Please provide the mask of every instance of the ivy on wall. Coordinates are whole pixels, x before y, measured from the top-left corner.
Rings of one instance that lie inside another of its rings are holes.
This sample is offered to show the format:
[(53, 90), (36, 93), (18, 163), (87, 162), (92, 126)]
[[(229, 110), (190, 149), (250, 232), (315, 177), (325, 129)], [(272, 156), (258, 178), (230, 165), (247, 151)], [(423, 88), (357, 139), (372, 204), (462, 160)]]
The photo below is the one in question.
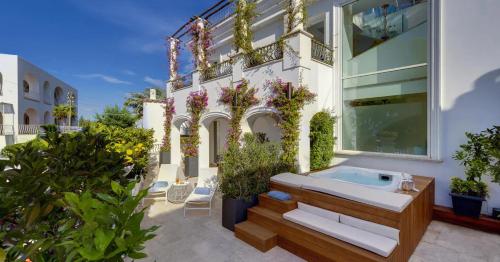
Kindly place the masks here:
[(190, 135), (187, 140), (184, 148), (184, 155), (187, 157), (198, 157), (198, 147), (200, 143), (199, 131), (200, 125), (200, 120), (202, 115), (205, 111), (208, 105), (208, 97), (207, 90), (201, 90), (199, 91), (191, 92), (186, 101), (186, 106), (191, 118), (189, 127)]
[(241, 127), (241, 121), (244, 115), (249, 108), (259, 103), (257, 96), (256, 98), (257, 89), (249, 87), (249, 83), (248, 80), (242, 79), (244, 80), (235, 87), (231, 86), (222, 88), (222, 91), (218, 102), (226, 106), (230, 109), (231, 114), (230, 127), (227, 138), (228, 144), (239, 144), (239, 140), (242, 132)]
[(300, 125), (301, 111), (305, 105), (314, 101), (316, 95), (309, 91), (306, 86), (293, 87), (290, 83), (286, 83), (279, 79), (273, 81), (269, 81), (265, 84), (270, 88), (271, 93), (267, 101), (267, 105), (276, 108), (279, 116), (278, 125), (281, 129), (282, 133), (281, 144), (283, 152), (282, 157), (282, 161), (292, 172), (296, 167), (296, 157), (298, 153), (298, 146), (300, 130)]
[(311, 170), (315, 170), (328, 167), (331, 161), (334, 156), (334, 143), (335, 145), (334, 130), (335, 118), (328, 111), (322, 111), (315, 114), (310, 121), (310, 132), (309, 136), (310, 140), (310, 163)]
[(300, 23), (306, 24), (307, 20), (307, 16), (308, 17), (307, 13), (306, 0), (289, 0), (285, 8), (287, 16), (286, 25), (286, 34), (291, 33), (296, 26)]
[(246, 53), (252, 53), (253, 49), (252, 45), (253, 33), (251, 29), (251, 24), (252, 20), (257, 16), (255, 10), (256, 4), (253, 2), (249, 3), (245, 0), (238, 0), (236, 6), (236, 16), (234, 28), (234, 42), (236, 50), (237, 51), (241, 50)]

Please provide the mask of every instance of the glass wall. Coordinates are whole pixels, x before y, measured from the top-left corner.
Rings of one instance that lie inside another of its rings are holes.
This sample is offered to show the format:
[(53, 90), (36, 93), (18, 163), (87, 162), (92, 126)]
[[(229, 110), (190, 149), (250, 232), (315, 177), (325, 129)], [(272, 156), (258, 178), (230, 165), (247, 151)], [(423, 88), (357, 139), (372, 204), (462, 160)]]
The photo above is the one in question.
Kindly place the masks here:
[(427, 155), (427, 67), (428, 54), (427, 14), (428, 4), (427, 0), (385, 0), (381, 1), (359, 0), (343, 7), (342, 44), (342, 85), (343, 89), (342, 140), (343, 149), (347, 150), (418, 155)]

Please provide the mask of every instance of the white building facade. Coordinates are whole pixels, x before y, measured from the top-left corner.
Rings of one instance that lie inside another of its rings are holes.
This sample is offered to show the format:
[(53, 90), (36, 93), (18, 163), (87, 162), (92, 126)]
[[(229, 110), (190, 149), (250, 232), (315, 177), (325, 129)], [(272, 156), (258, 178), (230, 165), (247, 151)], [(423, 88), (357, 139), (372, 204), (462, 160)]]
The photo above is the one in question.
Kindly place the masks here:
[[(40, 126), (46, 124), (57, 124), (62, 126), (70, 124), (65, 122), (57, 123), (52, 115), (54, 106), (68, 103), (68, 94), (72, 94), (74, 98), (73, 105), (76, 111), (78, 107), (78, 94), (77, 90), (38, 67), (16, 55), (0, 54), (0, 150), (6, 145), (23, 142), (33, 139), (40, 131)], [(73, 116), (71, 125), (77, 125), (77, 118)]]
[[(309, 122), (313, 115), (322, 110), (332, 111), (337, 118), (335, 129), (336, 136), (335, 157), (332, 163), (403, 172), (436, 178), (436, 204), (450, 206), (449, 183), (451, 176), (464, 176), (463, 168), (451, 156), (466, 140), (464, 132), (479, 132), (500, 123), (500, 34), (491, 33), (487, 26), (500, 24), (500, 2), (495, 0), (470, 1), (464, 0), (323, 0), (307, 1), (307, 21), (294, 26), (292, 31), (287, 33), (287, 6), (301, 1), (256, 0), (258, 16), (252, 22), (253, 48), (265, 58), (257, 64), (252, 63), (234, 48), (234, 5), (222, 3), (199, 16), (208, 21), (213, 39), (208, 58), (211, 65), (210, 75), (199, 71), (171, 78), (167, 85), (167, 96), (175, 99), (176, 112), (172, 130), (172, 162), (181, 162), (180, 139), (189, 116), (186, 110), (186, 99), (190, 92), (206, 89), (209, 97), (208, 108), (201, 121), (199, 156), (199, 167), (203, 168), (217, 162), (217, 157), (224, 149), (230, 115), (225, 107), (217, 103), (221, 88), (247, 79), (252, 87), (256, 87), (262, 103), (249, 110), (242, 124), (243, 132), (263, 132), (272, 140), (279, 141), (281, 132), (276, 125), (275, 110), (266, 106), (267, 91), (265, 82), (279, 78), (294, 85), (304, 85), (317, 95), (315, 102), (306, 106), (302, 113), (298, 160), (301, 172), (309, 172)], [(490, 198), (482, 211), (489, 212), (491, 208), (500, 206), (500, 185), (490, 184)], [(145, 127), (152, 127), (163, 115), (156, 113), (146, 116), (148, 111), (162, 112), (160, 105), (145, 104)], [(187, 29), (183, 28), (173, 36), (183, 44), (189, 44)], [(281, 51), (277, 41), (284, 38), (285, 44)], [(161, 134), (162, 126), (157, 126), (156, 131)], [(182, 79), (182, 86), (173, 80)]]

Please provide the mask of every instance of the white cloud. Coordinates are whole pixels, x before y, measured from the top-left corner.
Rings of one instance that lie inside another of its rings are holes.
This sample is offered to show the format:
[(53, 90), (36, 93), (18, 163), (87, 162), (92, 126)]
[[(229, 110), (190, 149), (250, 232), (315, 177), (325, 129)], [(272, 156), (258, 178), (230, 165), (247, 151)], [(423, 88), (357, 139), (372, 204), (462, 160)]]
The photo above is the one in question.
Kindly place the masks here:
[(96, 73), (92, 73), (94, 74), (82, 74), (76, 75), (77, 77), (89, 79), (100, 79), (106, 82), (113, 84), (120, 84), (131, 85), (132, 83), (128, 81), (121, 80), (115, 77), (107, 75)]
[(163, 87), (164, 85), (164, 81), (159, 79), (155, 79), (148, 76), (145, 76), (144, 80), (145, 82), (150, 84), (156, 87)]

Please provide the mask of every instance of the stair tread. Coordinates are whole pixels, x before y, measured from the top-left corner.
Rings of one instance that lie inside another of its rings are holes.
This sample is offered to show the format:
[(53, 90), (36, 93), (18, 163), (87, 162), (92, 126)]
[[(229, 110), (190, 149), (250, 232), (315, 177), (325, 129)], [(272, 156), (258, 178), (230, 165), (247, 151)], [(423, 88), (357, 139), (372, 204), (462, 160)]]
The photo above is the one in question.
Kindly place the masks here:
[(269, 239), (277, 236), (277, 234), (265, 228), (250, 221), (245, 221), (234, 226), (239, 230), (240, 230), (244, 231), (249, 234), (263, 240)]
[(297, 202), (294, 200), (279, 200), (272, 198), (271, 197), (266, 194), (268, 193), (263, 193), (259, 195), (261, 196), (260, 197), (275, 201), (276, 201), (282, 204), (291, 205), (293, 205)]

